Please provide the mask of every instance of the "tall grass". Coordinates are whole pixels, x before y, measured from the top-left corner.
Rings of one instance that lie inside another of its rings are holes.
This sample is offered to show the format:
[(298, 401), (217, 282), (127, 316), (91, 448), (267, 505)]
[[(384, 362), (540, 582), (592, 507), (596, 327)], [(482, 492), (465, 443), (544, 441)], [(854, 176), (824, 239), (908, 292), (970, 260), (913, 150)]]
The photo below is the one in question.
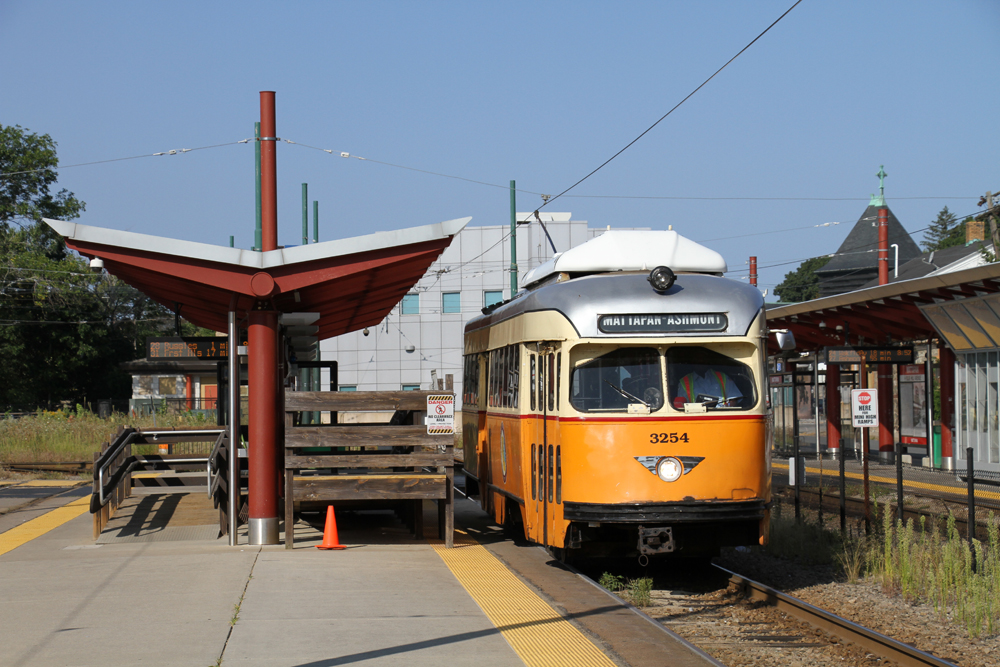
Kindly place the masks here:
[(987, 522), (987, 542), (974, 539), (971, 549), (967, 540), (959, 535), (953, 515), (949, 515), (945, 535), (941, 535), (936, 521), (928, 531), (923, 519), (917, 527), (913, 520), (894, 522), (887, 510), (883, 515), (881, 543), (869, 552), (869, 572), (887, 592), (897, 593), (909, 601), (927, 601), (942, 615), (949, 614), (966, 629), (971, 637), (996, 634), (1000, 629), (1000, 523), (991, 512)]
[(102, 419), (78, 405), (76, 410), (45, 411), (16, 419), (0, 417), (0, 463), (27, 462), (49, 462), (91, 460), (95, 452), (99, 451), (102, 443), (108, 441), (121, 425), (141, 428), (166, 427), (210, 427), (215, 423), (200, 413), (186, 413), (172, 414), (165, 410), (153, 415), (138, 417), (115, 413), (110, 418)]

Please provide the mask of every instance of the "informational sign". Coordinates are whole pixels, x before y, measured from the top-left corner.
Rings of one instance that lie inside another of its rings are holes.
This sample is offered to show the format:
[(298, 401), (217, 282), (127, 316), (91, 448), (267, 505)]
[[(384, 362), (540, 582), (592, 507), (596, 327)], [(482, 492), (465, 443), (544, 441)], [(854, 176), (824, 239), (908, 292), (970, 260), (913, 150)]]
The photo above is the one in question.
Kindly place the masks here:
[(900, 439), (903, 444), (925, 446), (927, 442), (927, 416), (925, 370), (924, 365), (904, 365), (899, 368), (900, 418)]
[(671, 333), (724, 331), (728, 326), (728, 319), (726, 313), (661, 313), (659, 314), (627, 314), (601, 315), (598, 319), (598, 329), (604, 333)]
[(427, 415), (425, 419), (428, 434), (454, 434), (455, 430), (454, 423), (454, 405), (455, 399), (453, 394), (427, 395)]
[(866, 364), (913, 364), (914, 358), (914, 347), (857, 347), (826, 347), (826, 360), (828, 364), (860, 364), (863, 359)]
[(225, 360), (228, 356), (228, 337), (221, 336), (219, 337), (150, 337), (146, 339), (146, 359), (151, 361), (166, 359), (191, 358), (206, 360)]
[(876, 389), (855, 389), (851, 391), (852, 415), (853, 425), (855, 428), (874, 427), (878, 426), (878, 402)]

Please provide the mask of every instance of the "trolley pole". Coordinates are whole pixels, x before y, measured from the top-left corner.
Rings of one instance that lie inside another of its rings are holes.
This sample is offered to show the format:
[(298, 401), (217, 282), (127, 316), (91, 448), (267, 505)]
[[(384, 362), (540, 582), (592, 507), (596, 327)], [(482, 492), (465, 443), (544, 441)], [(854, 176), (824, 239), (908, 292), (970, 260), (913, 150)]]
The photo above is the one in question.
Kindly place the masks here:
[(509, 185), (510, 191), (510, 225), (511, 247), (510, 281), (511, 285), (511, 299), (517, 294), (518, 270), (516, 258), (516, 194), (515, 181), (511, 180)]

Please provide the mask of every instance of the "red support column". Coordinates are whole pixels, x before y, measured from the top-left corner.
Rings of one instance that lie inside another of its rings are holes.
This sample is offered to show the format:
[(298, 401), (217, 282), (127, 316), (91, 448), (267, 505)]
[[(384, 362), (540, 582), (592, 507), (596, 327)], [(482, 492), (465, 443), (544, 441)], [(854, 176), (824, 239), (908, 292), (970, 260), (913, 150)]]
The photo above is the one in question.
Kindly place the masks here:
[(276, 439), (278, 414), (276, 410), (278, 381), (278, 313), (270, 310), (254, 310), (249, 313), (249, 353), (248, 357), (249, 409), (249, 545), (278, 544), (278, 496), (277, 443)]
[(193, 378), (190, 374), (185, 376), (185, 383), (186, 405), (186, 409), (189, 411), (193, 409)]
[(840, 366), (828, 363), (826, 367), (826, 406), (827, 428), (827, 451), (836, 458), (840, 455), (841, 421), (841, 397), (839, 388), (840, 382)]
[(878, 285), (884, 285), (888, 283), (888, 251), (889, 247), (888, 238), (888, 212), (886, 208), (880, 208), (878, 211), (878, 252), (877, 256), (878, 272)]
[(893, 462), (894, 442), (894, 410), (895, 402), (893, 398), (893, 377), (892, 366), (880, 363), (877, 367), (877, 379), (879, 422), (878, 430), (879, 436), (879, 462), (885, 464)]
[(757, 263), (757, 257), (752, 255), (749, 259), (749, 264), (750, 268), (749, 273), (749, 281), (752, 286), (757, 286), (758, 282)]
[(954, 396), (955, 378), (954, 374), (955, 358), (954, 352), (950, 349), (944, 341), (939, 341), (940, 396), (941, 400), (941, 454), (942, 468), (948, 470), (954, 469), (954, 458), (953, 447), (955, 439), (954, 427), (955, 419), (955, 405)]
[(260, 94), (261, 130), (261, 193), (262, 231), (261, 241), (263, 252), (277, 249), (276, 158), (276, 147), (275, 92), (263, 90)]

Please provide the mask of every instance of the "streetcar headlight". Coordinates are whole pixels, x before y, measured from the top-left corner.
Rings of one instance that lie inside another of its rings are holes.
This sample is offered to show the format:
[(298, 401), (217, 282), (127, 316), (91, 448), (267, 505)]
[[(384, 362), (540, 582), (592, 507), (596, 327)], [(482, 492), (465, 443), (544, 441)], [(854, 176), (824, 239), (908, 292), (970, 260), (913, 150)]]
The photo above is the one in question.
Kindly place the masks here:
[(669, 482), (673, 482), (679, 479), (683, 473), (683, 464), (678, 459), (671, 457), (665, 457), (658, 462), (656, 468), (657, 474), (662, 481)]
[(652, 270), (647, 279), (655, 291), (662, 294), (671, 288), (675, 281), (676, 277), (674, 273), (669, 267), (663, 266), (658, 266)]

